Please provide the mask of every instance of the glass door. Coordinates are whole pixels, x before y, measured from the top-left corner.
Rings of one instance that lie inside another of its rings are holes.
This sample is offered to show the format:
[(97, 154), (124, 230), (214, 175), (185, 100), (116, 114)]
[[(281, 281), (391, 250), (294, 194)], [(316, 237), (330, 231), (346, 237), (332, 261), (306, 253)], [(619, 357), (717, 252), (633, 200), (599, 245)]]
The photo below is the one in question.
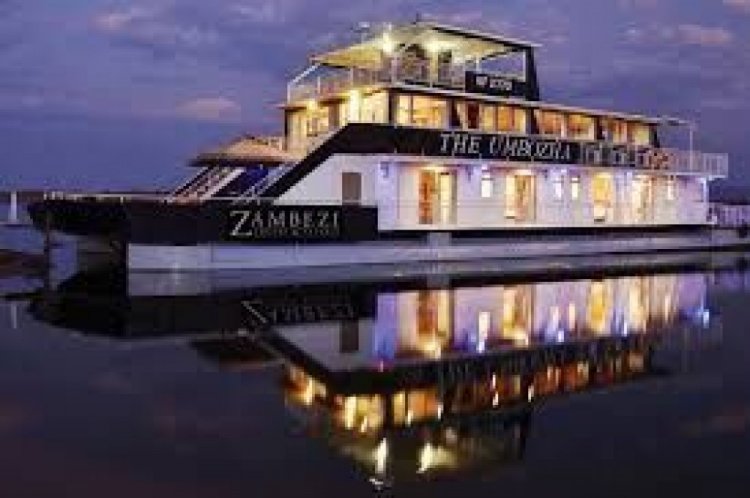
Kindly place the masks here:
[(420, 171), (419, 184), (419, 224), (450, 224), (455, 222), (456, 202), (456, 176), (453, 172), (447, 171), (440, 172), (429, 170)]

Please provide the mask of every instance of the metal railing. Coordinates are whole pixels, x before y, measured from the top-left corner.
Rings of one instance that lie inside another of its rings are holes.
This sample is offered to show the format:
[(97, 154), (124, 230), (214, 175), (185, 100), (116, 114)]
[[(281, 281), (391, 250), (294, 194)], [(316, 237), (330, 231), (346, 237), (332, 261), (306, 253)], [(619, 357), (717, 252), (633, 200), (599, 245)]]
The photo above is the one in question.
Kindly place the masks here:
[(466, 67), (462, 65), (441, 65), (435, 71), (428, 61), (407, 64), (397, 64), (391, 69), (372, 70), (362, 69), (351, 69), (317, 77), (310, 81), (290, 85), (288, 97), (289, 101), (297, 101), (323, 97), (370, 85), (398, 82), (410, 83), (445, 88), (464, 89), (466, 80)]
[(723, 228), (745, 228), (750, 227), (750, 204), (730, 204), (712, 203), (709, 208), (709, 217), (716, 226)]

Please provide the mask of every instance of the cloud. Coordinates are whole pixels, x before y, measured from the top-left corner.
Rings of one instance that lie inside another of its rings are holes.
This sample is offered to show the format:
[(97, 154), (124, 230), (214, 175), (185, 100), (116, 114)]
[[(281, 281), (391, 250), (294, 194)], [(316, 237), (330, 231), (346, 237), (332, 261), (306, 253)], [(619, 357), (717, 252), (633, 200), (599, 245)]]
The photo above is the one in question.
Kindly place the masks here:
[(147, 47), (156, 52), (190, 50), (206, 46), (212, 46), (218, 43), (220, 37), (215, 29), (200, 26), (198, 18), (192, 22), (186, 23), (174, 18), (171, 12), (139, 7), (134, 7), (124, 10), (107, 12), (94, 16), (93, 23), (96, 30), (119, 41), (139, 46)]
[(734, 40), (734, 36), (732, 32), (723, 27), (706, 26), (698, 24), (681, 24), (676, 26), (670, 25), (658, 25), (631, 27), (625, 31), (626, 39), (632, 43), (643, 44), (652, 44), (660, 41), (680, 45), (689, 45), (710, 48), (718, 48), (730, 46)]
[(197, 98), (181, 103), (177, 108), (177, 114), (183, 117), (203, 121), (226, 122), (234, 122), (239, 119), (242, 110), (240, 105), (232, 99), (221, 96), (215, 97), (203, 97)]
[(750, 14), (750, 0), (723, 0), (724, 5)]
[(266, 1), (259, 5), (246, 3), (234, 4), (229, 7), (229, 12), (242, 19), (258, 25), (280, 25), (286, 21), (289, 11), (285, 2), (277, 1)]
[(139, 7), (132, 7), (126, 10), (103, 13), (95, 16), (93, 21), (95, 26), (100, 30), (105, 32), (114, 33), (122, 32), (135, 22), (139, 20), (147, 19), (155, 15), (152, 11)]
[(719, 27), (710, 27), (694, 24), (683, 24), (678, 26), (676, 32), (677, 40), (684, 44), (695, 45), (706, 47), (723, 47), (731, 44), (733, 40), (733, 36), (731, 32), (725, 28)]

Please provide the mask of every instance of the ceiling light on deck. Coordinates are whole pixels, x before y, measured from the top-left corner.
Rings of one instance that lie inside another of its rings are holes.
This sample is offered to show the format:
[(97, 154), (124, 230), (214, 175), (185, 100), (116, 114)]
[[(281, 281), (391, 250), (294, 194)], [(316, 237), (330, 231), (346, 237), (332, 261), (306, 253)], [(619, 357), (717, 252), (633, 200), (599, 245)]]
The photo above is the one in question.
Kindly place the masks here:
[(387, 55), (391, 55), (395, 50), (395, 44), (389, 32), (386, 31), (383, 35), (382, 48), (383, 52)]

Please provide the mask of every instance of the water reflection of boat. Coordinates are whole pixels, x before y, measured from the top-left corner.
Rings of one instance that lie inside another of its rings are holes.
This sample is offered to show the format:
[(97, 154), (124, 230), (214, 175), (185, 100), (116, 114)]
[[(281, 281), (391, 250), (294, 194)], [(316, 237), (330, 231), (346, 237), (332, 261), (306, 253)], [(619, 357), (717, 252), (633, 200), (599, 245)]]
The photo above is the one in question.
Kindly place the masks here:
[(477, 470), (523, 458), (535, 405), (540, 402), (646, 380), (675, 372), (674, 351), (685, 346), (684, 340), (711, 337), (716, 324), (709, 310), (710, 267), (704, 259), (689, 264), (681, 260), (674, 264), (642, 269), (569, 273), (564, 279), (535, 276), (462, 274), (367, 281), (282, 283), (218, 289), (211, 293), (130, 293), (123, 273), (91, 272), (75, 276), (51, 290), (40, 291), (31, 304), (32, 314), (38, 319), (80, 331), (126, 340), (171, 337), (189, 344), (202, 358), (235, 371), (281, 361), (283, 396), (289, 411), (307, 430), (353, 460), (376, 482), (440, 475), (447, 472)]
[[(361, 318), (387, 312), (387, 306), (375, 296), (391, 291), (417, 291), (423, 289), (468, 289), (455, 293), (462, 302), (472, 293), (471, 288), (493, 288), (507, 299), (517, 300), (520, 311), (537, 302), (536, 298), (524, 304), (532, 289), (555, 289), (554, 282), (604, 282), (591, 288), (591, 298), (602, 297), (604, 308), (622, 306), (609, 299), (612, 290), (606, 280), (617, 277), (714, 272), (719, 268), (733, 268), (741, 256), (728, 254), (671, 254), (636, 256), (590, 261), (586, 265), (561, 263), (544, 271), (490, 263), (414, 265), (408, 269), (374, 269), (369, 273), (331, 275), (325, 272), (318, 274), (312, 270), (303, 274), (250, 272), (218, 273), (130, 274), (119, 269), (106, 267), (79, 272), (53, 288), (41, 289), (31, 304), (31, 312), (37, 319), (79, 332), (112, 337), (131, 338), (215, 334), (219, 331), (233, 333), (240, 329), (261, 329), (280, 325), (305, 324), (338, 319)], [(574, 304), (583, 306), (586, 290), (579, 285)], [(571, 303), (560, 303), (560, 315), (566, 314)], [(437, 294), (422, 294), (422, 299), (443, 299)], [(497, 322), (501, 317), (489, 317)]]
[(286, 366), (284, 380), (285, 398), (291, 410), (302, 420), (309, 432), (325, 438), (330, 445), (352, 458), (377, 482), (481, 468), (501, 462), (510, 462), (522, 459), (531, 425), (533, 407), (537, 402), (565, 395), (612, 387), (621, 384), (643, 380), (665, 373), (654, 364), (654, 350), (659, 340), (655, 334), (636, 337), (606, 339), (575, 345), (565, 344), (544, 348), (531, 348), (488, 356), (474, 356), (459, 362), (446, 360), (385, 370), (329, 375), (318, 369), (313, 374), (295, 358)]

